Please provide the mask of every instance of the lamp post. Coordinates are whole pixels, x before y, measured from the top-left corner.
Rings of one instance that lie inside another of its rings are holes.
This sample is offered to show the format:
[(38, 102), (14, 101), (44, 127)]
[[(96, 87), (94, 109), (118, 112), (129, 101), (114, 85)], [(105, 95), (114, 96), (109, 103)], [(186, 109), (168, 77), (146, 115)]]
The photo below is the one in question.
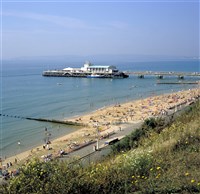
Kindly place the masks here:
[(96, 126), (97, 140), (96, 150), (99, 150), (99, 127), (97, 122)]

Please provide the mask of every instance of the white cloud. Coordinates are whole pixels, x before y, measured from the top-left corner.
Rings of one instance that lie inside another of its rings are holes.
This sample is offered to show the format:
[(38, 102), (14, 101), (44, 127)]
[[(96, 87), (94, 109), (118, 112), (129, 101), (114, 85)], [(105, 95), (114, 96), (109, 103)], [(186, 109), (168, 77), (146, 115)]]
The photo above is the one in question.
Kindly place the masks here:
[(78, 29), (95, 30), (99, 31), (103, 30), (103, 31), (111, 29), (118, 29), (116, 30), (126, 29), (128, 28), (128, 24), (124, 22), (119, 21), (115, 21), (105, 22), (104, 25), (96, 25), (98, 24), (92, 25), (80, 19), (69, 17), (64, 16), (60, 16), (45, 14), (36, 13), (26, 12), (18, 12), (12, 11), (10, 12), (3, 12), (3, 16), (4, 16), (27, 19), (36, 20), (42, 22), (51, 23), (65, 28), (74, 29)]
[(67, 28), (90, 28), (90, 26), (83, 21), (79, 19), (67, 17), (62, 16), (58, 16), (45, 14), (34, 13), (28, 12), (3, 12), (3, 16), (8, 16), (22, 18), (36, 20), (43, 22), (53, 23), (54, 24)]
[(108, 26), (110, 26), (112, 28), (121, 30), (122, 29), (126, 29), (130, 26), (126, 23), (121, 21), (113, 21), (109, 23), (108, 22)]

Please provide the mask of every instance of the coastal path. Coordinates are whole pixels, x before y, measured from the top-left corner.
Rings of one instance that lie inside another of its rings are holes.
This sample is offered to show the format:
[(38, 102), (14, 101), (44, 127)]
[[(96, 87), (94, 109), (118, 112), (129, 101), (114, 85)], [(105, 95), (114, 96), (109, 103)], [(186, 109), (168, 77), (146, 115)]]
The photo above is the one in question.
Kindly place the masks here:
[[(88, 146), (82, 148), (78, 150), (72, 152), (60, 158), (60, 160), (69, 160), (75, 157), (75, 158), (79, 158), (74, 162), (81, 162), (81, 164), (86, 165), (92, 163), (90, 162), (95, 162), (100, 160), (101, 159), (105, 156), (108, 155), (111, 150), (110, 149), (110, 145), (106, 145), (105, 142), (109, 141), (111, 139), (120, 138), (125, 136), (129, 134), (133, 131), (141, 126), (143, 122), (142, 121), (138, 121), (136, 122), (131, 124), (127, 124), (125, 127), (121, 128), (119, 127), (121, 126), (116, 126), (113, 130), (112, 135), (111, 135), (107, 138), (100, 139), (98, 140), (99, 148), (96, 152), (94, 149), (94, 146), (98, 147), (97, 146), (97, 142), (93, 143)], [(75, 161), (73, 160), (71, 161), (73, 161), (72, 163)]]

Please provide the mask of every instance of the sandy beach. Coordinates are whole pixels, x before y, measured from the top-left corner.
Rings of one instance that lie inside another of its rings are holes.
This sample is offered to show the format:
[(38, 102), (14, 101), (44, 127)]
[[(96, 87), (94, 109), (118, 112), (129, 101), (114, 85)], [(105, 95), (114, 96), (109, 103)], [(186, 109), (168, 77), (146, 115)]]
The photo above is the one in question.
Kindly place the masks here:
[(87, 125), (87, 127), (82, 128), (77, 131), (54, 140), (44, 148), (43, 145), (34, 148), (34, 149), (26, 151), (17, 155), (7, 158), (3, 162), (2, 160), (2, 165), (5, 165), (10, 162), (13, 164), (13, 168), (23, 163), (30, 158), (35, 157), (43, 158), (44, 155), (50, 154), (54, 157), (58, 156), (60, 150), (64, 150), (65, 152), (69, 152), (76, 146), (89, 142), (97, 140), (97, 133), (100, 138), (107, 135), (117, 130), (125, 128), (128, 125), (132, 125), (136, 122), (142, 121), (150, 117), (156, 117), (165, 114), (169, 111), (175, 111), (182, 106), (184, 106), (191, 103), (200, 97), (200, 88), (190, 89), (191, 90), (180, 91), (175, 93), (165, 94), (157, 96), (152, 96), (147, 98), (129, 102), (121, 104), (117, 104), (99, 109), (91, 113), (78, 117), (72, 118), (66, 120), (75, 121)]

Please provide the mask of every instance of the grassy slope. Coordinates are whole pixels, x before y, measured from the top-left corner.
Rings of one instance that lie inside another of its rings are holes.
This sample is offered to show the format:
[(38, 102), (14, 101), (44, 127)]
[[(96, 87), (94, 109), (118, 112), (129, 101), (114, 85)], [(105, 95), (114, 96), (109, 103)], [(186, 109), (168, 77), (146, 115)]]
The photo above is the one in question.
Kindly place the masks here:
[(178, 118), (169, 126), (163, 129), (154, 128), (141, 135), (136, 141), (130, 141), (130, 147), (137, 147), (128, 151), (121, 151), (116, 155), (111, 157), (100, 163), (91, 165), (85, 169), (77, 165), (71, 166), (61, 163), (48, 163), (32, 162), (27, 165), (19, 177), (10, 182), (9, 189), (3, 192), (10, 193), (71, 193), (94, 193), (117, 193), (121, 194), (124, 193), (200, 193), (200, 118), (200, 103), (198, 102), (194, 107)]
[[(187, 193), (200, 192), (200, 118), (200, 107), (199, 102), (197, 106), (194, 111), (189, 111), (180, 117), (169, 127), (164, 129), (160, 134), (153, 132), (150, 135), (148, 139), (143, 139), (141, 142), (141, 148), (146, 151), (150, 150), (151, 156), (153, 157), (150, 171), (149, 176), (146, 181), (139, 183), (139, 190), (143, 190), (146, 192), (154, 191), (162, 193), (172, 193), (176, 192)], [(147, 188), (143, 189), (143, 186)]]

